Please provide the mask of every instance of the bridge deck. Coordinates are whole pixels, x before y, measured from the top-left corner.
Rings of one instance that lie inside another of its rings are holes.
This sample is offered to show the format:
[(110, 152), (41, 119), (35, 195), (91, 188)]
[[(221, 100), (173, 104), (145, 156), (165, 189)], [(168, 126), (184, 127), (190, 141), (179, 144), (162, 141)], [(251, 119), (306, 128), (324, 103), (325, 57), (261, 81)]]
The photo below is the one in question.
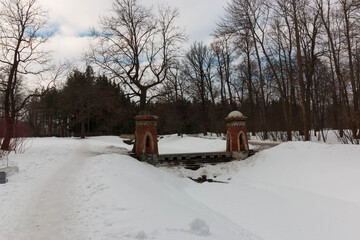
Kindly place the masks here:
[(231, 152), (203, 152), (199, 153), (192, 153), (170, 154), (164, 154), (158, 155), (158, 166), (183, 166), (189, 169), (195, 170), (201, 167), (205, 164), (214, 164), (228, 162), (233, 161), (234, 159)]

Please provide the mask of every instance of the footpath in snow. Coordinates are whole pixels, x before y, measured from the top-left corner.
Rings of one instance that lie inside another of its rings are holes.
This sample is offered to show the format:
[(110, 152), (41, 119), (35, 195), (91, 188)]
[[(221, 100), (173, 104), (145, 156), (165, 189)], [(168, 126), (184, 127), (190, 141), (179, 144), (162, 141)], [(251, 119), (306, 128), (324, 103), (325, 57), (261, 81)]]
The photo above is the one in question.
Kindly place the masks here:
[(0, 222), (0, 239), (18, 240), (39, 239), (172, 239), (259, 239), (221, 214), (207, 207), (191, 197), (184, 191), (188, 185), (197, 185), (188, 179), (182, 179), (172, 174), (136, 160), (126, 155), (126, 146), (119, 137), (100, 137), (86, 140), (49, 138), (32, 140), (32, 147), (23, 154), (10, 156), (10, 160), (18, 162), (20, 169), (20, 173), (11, 175), (9, 184), (0, 186), (1, 206), (0, 217), (5, 220)]
[[(101, 240), (122, 239), (209, 239), (246, 240), (250, 239), (283, 240), (324, 239), (328, 240), (349, 239), (360, 239), (360, 229), (356, 226), (360, 219), (360, 191), (359, 193), (360, 150), (359, 146), (294, 142), (282, 144), (269, 150), (265, 150), (244, 161), (204, 167), (196, 171), (192, 171), (179, 168), (157, 168), (129, 157), (127, 153), (130, 147), (117, 137), (94, 137), (87, 140), (50, 138), (33, 139), (28, 142), (31, 146), (25, 153), (9, 156), (10, 160), (18, 163), (21, 172), (9, 175), (9, 183), (0, 186), (0, 240), (85, 239)], [(225, 147), (225, 141), (217, 138), (211, 139), (188, 137), (181, 138), (173, 135), (166, 136), (159, 141), (159, 148), (162, 153), (174, 153), (204, 151), (222, 151)], [(187, 177), (197, 178), (202, 175), (228, 183), (207, 183), (199, 184), (192, 181)]]

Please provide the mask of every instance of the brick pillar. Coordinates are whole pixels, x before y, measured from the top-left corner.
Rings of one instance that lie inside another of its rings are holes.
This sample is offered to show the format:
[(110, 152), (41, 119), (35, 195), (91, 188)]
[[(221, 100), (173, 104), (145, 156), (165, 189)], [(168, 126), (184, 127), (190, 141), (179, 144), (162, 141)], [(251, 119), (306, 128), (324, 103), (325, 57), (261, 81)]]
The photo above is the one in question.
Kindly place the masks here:
[(226, 122), (227, 134), (227, 146), (226, 151), (231, 152), (232, 152), (236, 159), (237, 158), (244, 159), (246, 154), (244, 155), (238, 156), (238, 154), (234, 154), (234, 153), (239, 152), (248, 152), (249, 149), (246, 128), (246, 118), (241, 112), (237, 111), (234, 111), (229, 114), (227, 118), (225, 118)]
[(135, 139), (135, 153), (138, 155), (149, 154), (154, 155), (158, 155), (157, 134), (157, 121), (158, 117), (154, 115), (152, 115), (148, 113), (141, 113), (135, 117), (136, 122)]

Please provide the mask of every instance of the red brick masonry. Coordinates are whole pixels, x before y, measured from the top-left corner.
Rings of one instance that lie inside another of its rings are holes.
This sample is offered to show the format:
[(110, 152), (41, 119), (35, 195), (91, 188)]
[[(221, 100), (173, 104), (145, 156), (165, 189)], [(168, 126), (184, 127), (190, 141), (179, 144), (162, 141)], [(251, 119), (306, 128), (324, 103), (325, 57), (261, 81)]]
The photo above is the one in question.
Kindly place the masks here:
[(245, 122), (246, 122), (246, 117), (242, 116), (240, 117), (228, 117), (225, 119), (227, 123), (226, 125), (227, 129), (227, 148), (226, 150), (231, 152), (238, 151), (248, 151), (249, 149), (248, 145), (248, 141)]
[(135, 129), (136, 142), (135, 153), (138, 154), (158, 154), (157, 135), (157, 121), (158, 117), (153, 115), (139, 115), (135, 117), (136, 121), (136, 131)]

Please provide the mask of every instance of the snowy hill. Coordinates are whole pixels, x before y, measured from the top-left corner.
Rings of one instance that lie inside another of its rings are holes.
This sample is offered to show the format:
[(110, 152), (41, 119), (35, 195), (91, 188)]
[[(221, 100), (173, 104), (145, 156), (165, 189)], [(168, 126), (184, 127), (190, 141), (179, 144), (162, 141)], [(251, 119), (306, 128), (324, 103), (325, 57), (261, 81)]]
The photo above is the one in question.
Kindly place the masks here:
[[(117, 137), (95, 137), (86, 140), (49, 138), (33, 139), (27, 143), (32, 146), (24, 153), (10, 156), (10, 160), (18, 163), (21, 172), (9, 175), (9, 183), (0, 186), (0, 239), (22, 240), (29, 239), (151, 239), (225, 239), (229, 240), (248, 239), (291, 240), (316, 239), (360, 239), (360, 232), (356, 224), (360, 221), (360, 191), (359, 193), (360, 150), (359, 146), (343, 145), (332, 145), (313, 143), (285, 143), (269, 150), (265, 150), (242, 162), (234, 162), (201, 168), (195, 172), (178, 168), (156, 168), (145, 163), (141, 163), (127, 155), (127, 151), (130, 147)], [(159, 142), (159, 149), (161, 153), (178, 152), (221, 151), (225, 149), (225, 141), (220, 139), (207, 139), (186, 136), (182, 138), (173, 135), (162, 138)], [(203, 175), (228, 183), (195, 183), (186, 177), (197, 177)]]

